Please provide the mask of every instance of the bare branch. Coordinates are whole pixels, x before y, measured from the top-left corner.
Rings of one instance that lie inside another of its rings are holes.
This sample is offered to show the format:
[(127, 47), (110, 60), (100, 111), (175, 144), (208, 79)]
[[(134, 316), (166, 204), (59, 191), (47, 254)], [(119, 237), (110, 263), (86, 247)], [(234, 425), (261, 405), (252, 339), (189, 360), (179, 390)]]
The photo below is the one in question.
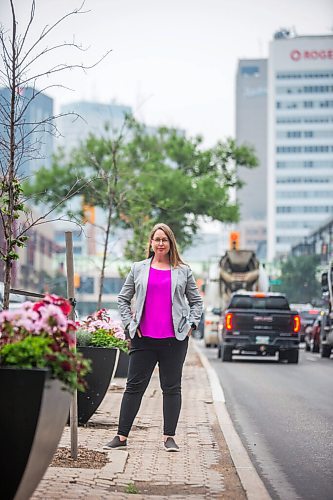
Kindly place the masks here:
[(91, 65), (87, 66), (82, 64), (68, 65), (66, 64), (58, 65), (51, 69), (47, 71), (38, 74), (24, 80), (19, 83), (22, 85), (26, 85), (27, 83), (47, 75), (47, 76), (67, 70), (77, 69), (81, 69), (84, 71), (89, 70), (95, 67), (107, 57), (112, 51), (112, 49), (110, 49), (99, 59), (96, 62)]
[[(32, 226), (33, 225), (37, 225), (41, 223), (40, 221), (44, 221), (46, 222), (47, 217), (53, 212), (57, 210), (59, 206), (63, 204), (71, 198), (80, 192), (81, 190), (92, 182), (91, 178), (84, 184), (76, 189), (75, 190), (75, 186), (79, 181), (79, 180), (74, 184), (65, 197), (60, 200), (59, 202), (54, 205), (45, 213), (37, 218), (31, 225), (27, 227), (18, 234), (18, 238), (19, 237), (25, 234)], [(55, 219), (58, 220), (60, 219)]]
[(26, 65), (22, 68), (19, 66), (20, 68), (17, 74), (20, 79), (20, 76), (24, 74), (27, 70), (37, 59), (54, 50), (67, 47), (72, 47), (84, 52), (87, 50), (74, 43), (64, 42), (64, 43), (50, 47), (46, 47), (43, 51), (39, 53), (29, 61), (28, 61)]
[[(67, 18), (76, 14), (84, 14), (90, 11), (83, 11), (82, 9), (84, 5), (85, 1), (84, 1), (79, 8), (75, 9), (72, 11), (67, 13), (56, 21), (55, 23), (48, 28), (47, 26), (44, 27), (41, 34), (35, 43), (34, 42), (28, 51), (27, 51), (25, 55), (21, 60), (20, 65), (21, 63), (22, 65), (29, 55), (45, 37)], [(35, 0), (32, 1), (35, 2)]]
[[(68, 88), (64, 86), (59, 84), (55, 84), (53, 85), (49, 85), (45, 87), (38, 91), (35, 91), (35, 86), (33, 89), (34, 92), (30, 98), (26, 98), (26, 104), (20, 108), (20, 112), (16, 114), (16, 122), (19, 122), (24, 114), (31, 103), (36, 97), (44, 92), (49, 89), (54, 87), (67, 89)], [(50, 120), (54, 119), (54, 117), (50, 117)]]
[(25, 44), (26, 38), (27, 36), (33, 21), (35, 16), (35, 0), (32, 0), (30, 15), (30, 18), (28, 23), (26, 29), (19, 47), (18, 48), (17, 53), (18, 57), (19, 57), (23, 48)]

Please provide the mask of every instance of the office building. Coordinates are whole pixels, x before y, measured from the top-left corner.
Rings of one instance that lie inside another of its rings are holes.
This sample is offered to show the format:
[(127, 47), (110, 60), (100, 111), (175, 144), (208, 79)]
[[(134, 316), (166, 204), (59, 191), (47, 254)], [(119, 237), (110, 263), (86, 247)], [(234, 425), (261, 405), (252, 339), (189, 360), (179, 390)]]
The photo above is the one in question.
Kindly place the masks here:
[(239, 61), (236, 80), (236, 139), (238, 144), (244, 144), (254, 147), (259, 166), (253, 169), (240, 168), (238, 174), (240, 179), (244, 184), (242, 188), (237, 191), (237, 200), (240, 206), (240, 222), (238, 226), (241, 237), (241, 247), (256, 251), (263, 260), (266, 256), (266, 235), (267, 199), (266, 195), (267, 177), (267, 59), (243, 59)]
[(97, 103), (98, 102), (79, 101), (61, 106), (61, 113), (65, 115), (61, 117), (59, 126), (62, 136), (62, 145), (67, 152), (76, 147), (87, 138), (90, 133), (98, 137), (117, 137), (121, 131), (126, 132), (123, 130), (125, 115), (131, 115), (132, 111), (130, 107), (113, 103), (109, 104)]
[[(53, 99), (48, 96), (44, 93), (30, 87), (24, 87), (18, 89), (16, 96), (15, 117), (18, 120), (16, 124), (16, 165), (18, 174), (21, 178), (29, 176), (43, 166), (49, 167), (51, 163), (51, 157), (53, 153), (53, 142), (54, 124), (48, 120), (53, 116)], [(11, 93), (9, 88), (4, 87), (0, 89), (0, 97), (1, 121), (0, 130), (2, 142), (0, 156), (1, 161), (4, 165), (5, 171), (9, 156), (9, 120), (8, 113), (10, 109)]]
[(333, 212), (333, 35), (297, 36), (285, 31), (277, 32), (270, 46), (268, 68), (268, 194), (267, 202), (268, 218), (268, 261), (285, 254), (308, 234), (327, 220)]

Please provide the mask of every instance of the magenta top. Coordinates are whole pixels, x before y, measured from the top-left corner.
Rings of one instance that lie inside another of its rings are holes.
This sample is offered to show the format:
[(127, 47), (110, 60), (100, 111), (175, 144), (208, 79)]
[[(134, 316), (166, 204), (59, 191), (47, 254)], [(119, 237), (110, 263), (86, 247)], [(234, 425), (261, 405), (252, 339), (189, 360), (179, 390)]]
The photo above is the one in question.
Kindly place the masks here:
[(144, 336), (161, 339), (175, 336), (173, 325), (172, 316), (171, 285), (171, 270), (161, 270), (150, 267), (147, 289), (144, 307), (139, 327), (142, 334)]

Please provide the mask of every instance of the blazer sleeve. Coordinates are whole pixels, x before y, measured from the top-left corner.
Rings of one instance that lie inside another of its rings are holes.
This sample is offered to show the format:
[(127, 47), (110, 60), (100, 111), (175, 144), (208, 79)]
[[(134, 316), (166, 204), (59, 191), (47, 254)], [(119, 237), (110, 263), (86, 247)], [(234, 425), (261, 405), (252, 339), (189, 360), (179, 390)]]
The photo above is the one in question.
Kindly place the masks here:
[(118, 307), (121, 317), (123, 323), (126, 330), (132, 319), (131, 301), (135, 293), (134, 270), (135, 264), (133, 264), (130, 271), (120, 292), (119, 292), (117, 301), (118, 303)]
[(190, 308), (189, 322), (192, 324), (193, 322), (197, 327), (202, 316), (203, 308), (203, 300), (200, 294), (193, 275), (192, 271), (189, 267), (188, 269), (187, 282), (185, 292)]

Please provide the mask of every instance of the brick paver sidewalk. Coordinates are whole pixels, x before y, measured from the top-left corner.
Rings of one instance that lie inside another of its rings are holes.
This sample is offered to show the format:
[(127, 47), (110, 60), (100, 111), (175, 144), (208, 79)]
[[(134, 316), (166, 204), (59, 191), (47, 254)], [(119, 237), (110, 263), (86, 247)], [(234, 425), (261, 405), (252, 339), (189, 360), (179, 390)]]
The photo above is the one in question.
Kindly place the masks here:
[[(135, 499), (196, 499), (218, 499), (222, 498), (236, 500), (246, 498), (218, 423), (214, 407), (208, 378), (197, 354), (190, 342), (189, 351), (183, 374), (183, 402), (181, 415), (177, 431), (177, 442), (181, 449), (180, 453), (167, 453), (162, 447), (162, 398), (156, 369), (145, 395), (137, 418), (129, 439), (127, 450), (116, 450), (106, 451), (109, 461), (102, 469), (93, 469), (49, 467), (32, 500), (75, 499), (115, 499), (120, 500), (132, 498), (135, 491)], [(125, 379), (115, 379), (99, 410), (92, 418), (88, 426), (79, 428), (79, 445), (89, 449), (102, 451), (102, 446), (111, 439), (116, 432), (118, 415)], [(60, 445), (70, 448), (70, 429), (66, 426)]]

